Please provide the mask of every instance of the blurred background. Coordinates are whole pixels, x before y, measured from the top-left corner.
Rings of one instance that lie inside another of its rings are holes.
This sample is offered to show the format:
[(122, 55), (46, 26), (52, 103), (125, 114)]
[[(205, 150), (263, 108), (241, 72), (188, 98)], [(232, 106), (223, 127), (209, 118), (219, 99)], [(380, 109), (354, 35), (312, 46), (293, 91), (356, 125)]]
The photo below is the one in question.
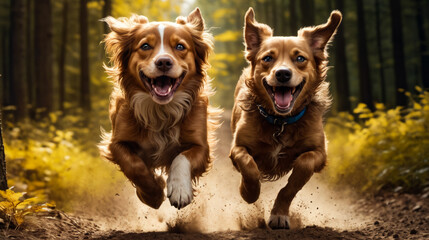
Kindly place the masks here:
[(71, 199), (92, 195), (103, 195), (115, 182), (123, 181), (123, 176), (113, 167), (99, 158), (96, 145), (99, 140), (100, 126), (109, 131), (108, 102), (112, 87), (101, 65), (108, 62), (101, 41), (109, 29), (100, 19), (107, 16), (128, 17), (133, 13), (144, 15), (151, 21), (174, 21), (178, 15), (187, 16), (196, 6), (201, 9), (207, 27), (214, 36), (216, 53), (209, 59), (212, 67), (209, 73), (217, 93), (211, 100), (212, 104), (227, 109), (232, 108), (234, 87), (246, 63), (243, 54), (244, 49), (242, 35), (245, 13), (249, 7), (254, 7), (257, 21), (268, 24), (277, 36), (295, 35), (300, 27), (325, 23), (332, 10), (339, 9), (345, 16), (330, 49), (330, 68), (327, 81), (331, 83), (333, 106), (326, 121), (327, 134), (330, 141), (329, 164), (327, 176), (329, 182), (350, 184), (359, 191), (372, 193), (387, 189), (392, 191), (419, 192), (429, 188), (429, 95), (425, 89), (429, 88), (429, 0), (359, 0), (355, 1), (335, 0), (250, 0), (242, 1), (180, 0), (0, 0), (0, 103), (9, 185), (38, 196), (45, 201), (54, 201), (64, 209), (71, 208)]

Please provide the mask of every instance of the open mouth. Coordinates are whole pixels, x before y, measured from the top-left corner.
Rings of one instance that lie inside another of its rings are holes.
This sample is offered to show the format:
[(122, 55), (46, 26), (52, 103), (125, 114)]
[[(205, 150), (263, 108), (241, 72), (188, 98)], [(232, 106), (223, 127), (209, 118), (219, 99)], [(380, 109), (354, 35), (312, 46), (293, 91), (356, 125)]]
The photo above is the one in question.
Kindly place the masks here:
[(295, 87), (279, 86), (270, 86), (266, 81), (266, 79), (263, 79), (263, 83), (269, 95), (274, 103), (276, 110), (281, 113), (286, 113), (290, 112), (303, 87), (305, 83), (304, 79), (299, 85)]
[(183, 72), (180, 77), (176, 78), (174, 78), (164, 75), (159, 76), (155, 78), (150, 78), (146, 76), (143, 72), (144, 71), (140, 71), (140, 77), (144, 84), (149, 88), (151, 93), (158, 101), (163, 102), (170, 100), (174, 93), (180, 85), (184, 78), (187, 72)]

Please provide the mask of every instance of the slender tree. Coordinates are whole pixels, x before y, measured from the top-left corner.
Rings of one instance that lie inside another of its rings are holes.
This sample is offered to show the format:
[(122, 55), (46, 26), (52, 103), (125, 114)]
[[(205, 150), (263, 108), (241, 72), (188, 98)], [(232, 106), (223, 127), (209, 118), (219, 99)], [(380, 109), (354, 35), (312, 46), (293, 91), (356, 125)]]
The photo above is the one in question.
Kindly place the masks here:
[(289, 10), (290, 12), (289, 27), (290, 25), (290, 35), (297, 35), (298, 27), (297, 17), (296, 6), (296, 0), (290, 0)]
[[(258, 4), (256, 8), (261, 10), (259, 11), (262, 18), (263, 22), (271, 26), (272, 26), (272, 23), (270, 21), (270, 17), (272, 14), (269, 9), (268, 7), (268, 3), (260, 2), (258, 0)], [(258, 6), (259, 4), (259, 8)]]
[(26, 31), (26, 36), (27, 40), (26, 42), (27, 46), (26, 57), (26, 65), (27, 63), (26, 76), (27, 82), (28, 106), (30, 106), (29, 110), (30, 112), (35, 105), (35, 80), (34, 57), (34, 10), (34, 2), (36, 1), (30, 0), (26, 0), (27, 4)]
[(424, 27), (425, 23), (424, 22), (424, 15), (423, 11), (424, 7), (424, 3), (422, 1), (418, 0), (417, 0), (417, 23), (419, 40), (421, 57), (422, 84), (424, 88), (429, 88), (429, 51), (428, 42)]
[(382, 102), (386, 103), (386, 93), (385, 89), (386, 87), (384, 71), (384, 64), (382, 46), (381, 25), (380, 1), (381, 0), (376, 0), (375, 2), (376, 20), (376, 29), (377, 49), (379, 62), (380, 72), (380, 76), (381, 94)]
[(310, 26), (314, 25), (315, 21), (315, 4), (314, 0), (301, 0), (299, 1), (300, 3), (301, 19), (301, 23), (303, 27), (306, 26)]
[(272, 19), (271, 21), (273, 25), (276, 29), (276, 34), (277, 36), (281, 36), (282, 34), (282, 28), (281, 24), (278, 23), (277, 19), (278, 19), (281, 12), (280, 6), (278, 5), (276, 0), (275, 0), (270, 3), (271, 18)]
[[(402, 89), (407, 90), (406, 68), (404, 58), (404, 50), (402, 24), (402, 15), (401, 4), (400, 0), (389, 0), (390, 6), (392, 33), (393, 51), (394, 61), (394, 65), (395, 85), (396, 89)], [(407, 103), (407, 98), (402, 92), (396, 91), (396, 105), (405, 106)]]
[(8, 189), (7, 179), (6, 174), (6, 164), (4, 151), (4, 147), (2, 135), (2, 128), (1, 111), (0, 113), (0, 190), (4, 190)]
[[(3, 77), (4, 72), (3, 70), (5, 66), (5, 59), (0, 57), (0, 95), (1, 93), (0, 102), (0, 106), (1, 106), (4, 100), (4, 93), (7, 92), (3, 89), (7, 86), (5, 84), (4, 75)], [(3, 46), (4, 46), (4, 39), (2, 38), (0, 38), (0, 56), (5, 56), (4, 50), (5, 50)], [(0, 28), (0, 35), (3, 36), (4, 36), (4, 32), (3, 28)]]
[(35, 15), (35, 58), (36, 100), (37, 109), (43, 109), (45, 114), (53, 110), (53, 90), (52, 69), (53, 63), (52, 40), (53, 35), (52, 31), (51, 6), (51, 0), (38, 0), (34, 7)]
[[(104, 3), (102, 11), (102, 17), (104, 18), (108, 16), (111, 16), (112, 12), (112, 0), (104, 0)], [(104, 24), (104, 33), (106, 33), (106, 34), (110, 31), (108, 25), (106, 24)]]
[(290, 16), (291, 15), (287, 16), (287, 12), (288, 6), (287, 7), (288, 2), (283, 0), (279, 0), (279, 6), (281, 6), (281, 9), (280, 14), (278, 17), (278, 22), (281, 26), (283, 35), (288, 35), (289, 31), (287, 22), (291, 21), (290, 20)]
[(65, 68), (66, 52), (67, 38), (68, 32), (67, 28), (68, 24), (68, 0), (64, 0), (63, 2), (62, 25), (60, 46), (59, 67), (59, 102), (60, 110), (64, 112), (65, 92)]
[(16, 106), (16, 113), (15, 115), (17, 120), (22, 120), (28, 116), (27, 105), (27, 95), (26, 72), (26, 35), (26, 0), (11, 0), (11, 6), (12, 10), (11, 19), (11, 50), (12, 50), (11, 59), (11, 81), (13, 85), (13, 101)]
[[(344, 33), (344, 21), (339, 27), (336, 34), (334, 42), (335, 66), (335, 81), (337, 89), (338, 104), (337, 106), (339, 111), (350, 111), (349, 90), (349, 81), (347, 65), (346, 48)], [(336, 0), (336, 6), (341, 12), (345, 13), (344, 8), (344, 0)]]
[[(1, 102), (3, 106), (7, 106), (11, 104), (10, 97), (10, 84), (11, 82), (9, 76), (10, 67), (9, 66), (9, 58), (0, 58), (2, 63), (2, 70), (0, 78), (1, 89), (0, 90), (2, 95)], [(1, 48), (1, 52), (2, 56), (9, 56), (10, 47), (8, 43), (9, 39), (5, 38), (0, 38)], [(0, 32), (1, 36), (8, 36), (8, 31), (4, 28), (2, 28)]]
[(80, 89), (80, 107), (86, 111), (91, 110), (90, 93), (90, 85), (88, 51), (88, 31), (87, 20), (88, 16), (87, 7), (87, 0), (80, 0), (80, 12), (79, 16), (80, 26), (80, 57), (81, 57), (80, 61), (81, 79), (80, 84), (81, 82)]
[(358, 32), (358, 62), (360, 90), (360, 100), (367, 105), (369, 109), (374, 109), (373, 99), (372, 92), (372, 88), (369, 69), (369, 63), (367, 49), (367, 45), (365, 25), (365, 19), (363, 5), (363, 0), (357, 0)]

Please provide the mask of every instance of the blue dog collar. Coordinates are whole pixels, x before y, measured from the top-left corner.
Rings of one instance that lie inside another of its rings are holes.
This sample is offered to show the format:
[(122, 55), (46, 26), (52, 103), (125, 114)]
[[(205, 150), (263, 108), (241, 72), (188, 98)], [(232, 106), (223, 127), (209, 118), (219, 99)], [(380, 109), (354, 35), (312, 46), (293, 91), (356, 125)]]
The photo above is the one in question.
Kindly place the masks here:
[(287, 124), (292, 124), (296, 122), (302, 118), (306, 111), (306, 107), (298, 114), (294, 116), (282, 117), (281, 117), (270, 115), (267, 112), (261, 105), (257, 105), (258, 108), (261, 115), (271, 124), (277, 126), (283, 126)]

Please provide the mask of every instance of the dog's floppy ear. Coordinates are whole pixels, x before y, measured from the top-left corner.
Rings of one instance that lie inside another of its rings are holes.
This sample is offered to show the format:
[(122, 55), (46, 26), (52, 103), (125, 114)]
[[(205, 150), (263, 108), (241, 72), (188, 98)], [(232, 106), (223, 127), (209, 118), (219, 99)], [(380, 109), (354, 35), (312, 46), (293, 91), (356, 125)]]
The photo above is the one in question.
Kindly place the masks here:
[(148, 23), (148, 19), (146, 17), (137, 15), (133, 15), (129, 18), (124, 17), (116, 19), (110, 16), (101, 20), (107, 23), (112, 31), (106, 35), (104, 40), (106, 51), (109, 55), (110, 60), (113, 64), (112, 68), (105, 66), (107, 71), (114, 72), (113, 68), (114, 69), (118, 69), (122, 74), (127, 67), (129, 58), (132, 52), (133, 42), (133, 32), (139, 24), (144, 24)]
[(334, 10), (331, 14), (327, 22), (327, 23), (313, 27), (307, 27), (299, 30), (298, 36), (306, 38), (309, 45), (312, 48), (314, 56), (320, 59), (325, 59), (327, 56), (326, 52), (326, 48), (327, 44), (331, 41), (342, 19), (342, 15), (340, 11)]
[(250, 7), (246, 13), (245, 17), (244, 36), (246, 49), (246, 57), (250, 62), (254, 58), (259, 49), (260, 45), (264, 39), (273, 36), (272, 30), (268, 25), (258, 23), (255, 19), (255, 14), (253, 8)]
[[(195, 29), (201, 32), (204, 31), (204, 21), (199, 8), (198, 7), (188, 15), (187, 18), (186, 22), (189, 24), (191, 24), (194, 28)], [(177, 19), (178, 24), (179, 23), (179, 19)]]
[(209, 67), (208, 60), (208, 56), (212, 53), (213, 49), (212, 35), (205, 30), (205, 24), (200, 10), (197, 6), (187, 17), (180, 16), (176, 18), (176, 23), (179, 24), (184, 25), (188, 28), (190, 33), (191, 33), (194, 45), (196, 58), (195, 58), (197, 70), (200, 74), (205, 74), (205, 72)]
[(110, 29), (114, 32), (118, 34), (123, 34), (128, 33), (131, 29), (131, 28), (137, 24), (144, 24), (149, 22), (147, 18), (144, 16), (137, 15), (133, 14), (130, 18), (122, 18), (116, 19), (110, 16), (107, 17), (102, 19), (101, 21), (103, 21), (107, 23)]

